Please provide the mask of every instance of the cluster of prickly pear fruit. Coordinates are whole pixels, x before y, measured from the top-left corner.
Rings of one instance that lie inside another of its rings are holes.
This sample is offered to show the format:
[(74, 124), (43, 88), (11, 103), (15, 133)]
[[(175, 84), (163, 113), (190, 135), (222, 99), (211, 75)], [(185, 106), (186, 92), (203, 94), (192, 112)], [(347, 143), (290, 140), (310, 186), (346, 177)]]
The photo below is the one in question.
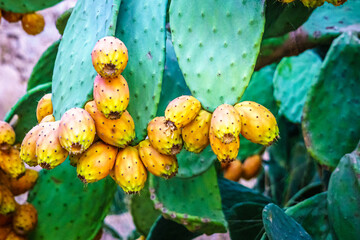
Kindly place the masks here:
[(34, 13), (28, 13), (24, 14), (20, 13), (16, 13), (8, 11), (2, 10), (0, 8), (0, 23), (1, 21), (1, 17), (2, 17), (7, 21), (10, 23), (21, 21), (22, 26), (25, 32), (29, 34), (30, 35), (36, 35), (42, 32), (44, 28), (45, 24), (45, 22), (44, 18), (41, 14), (33, 12)]
[[(315, 8), (323, 5), (324, 4), (325, 0), (301, 0), (301, 1), (304, 5), (305, 6), (309, 8)], [(326, 0), (326, 3), (327, 2), (333, 4), (335, 6), (339, 6), (345, 3), (348, 0)], [(284, 3), (291, 3), (295, 1), (296, 0), (278, 0)]]
[(254, 155), (245, 159), (243, 163), (239, 160), (231, 161), (233, 162), (222, 163), (222, 168), (224, 171), (224, 178), (234, 181), (238, 181), (242, 178), (246, 180), (249, 180), (257, 176), (261, 170), (262, 164), (261, 156), (259, 155)]

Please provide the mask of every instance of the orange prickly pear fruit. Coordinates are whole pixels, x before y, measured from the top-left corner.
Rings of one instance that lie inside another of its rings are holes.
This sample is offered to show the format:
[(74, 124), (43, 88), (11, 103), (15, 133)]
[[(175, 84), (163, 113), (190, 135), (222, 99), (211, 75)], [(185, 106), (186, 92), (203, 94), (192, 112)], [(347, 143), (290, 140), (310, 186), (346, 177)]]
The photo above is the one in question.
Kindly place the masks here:
[(242, 166), (241, 161), (237, 160), (234, 161), (229, 163), (229, 165), (226, 169), (224, 173), (224, 178), (234, 181), (236, 181), (236, 182), (240, 180), (242, 171)]
[(36, 111), (36, 114), (38, 122), (40, 123), (42, 119), (48, 115), (53, 114), (53, 108), (51, 99), (52, 95), (50, 93), (43, 96), (38, 103)]
[(125, 79), (122, 75), (115, 76), (115, 77), (110, 79), (108, 78), (103, 78), (99, 75), (97, 75), (94, 82), (93, 94), (98, 110), (105, 115), (106, 118), (114, 120), (115, 119), (119, 119), (124, 111), (125, 111), (129, 103), (129, 90), (128, 85)]
[(14, 148), (11, 148), (9, 152), (4, 152), (0, 151), (0, 167), (6, 174), (12, 178), (17, 178), (21, 176), (25, 173), (25, 166), (23, 162), (22, 162), (20, 158), (20, 151)]
[(212, 115), (211, 124), (211, 128), (214, 136), (221, 140), (221, 142), (226, 144), (234, 142), (240, 134), (241, 128), (241, 120), (239, 114), (233, 106), (226, 104), (222, 104), (216, 108)]
[(229, 167), (230, 163), (231, 162), (220, 162), (221, 166), (221, 169), (224, 170), (225, 170)]
[(11, 23), (20, 21), (22, 19), (23, 15), (24, 14), (11, 12), (10, 11), (6, 11), (2, 10), (2, 17), (6, 20)]
[(22, 26), (25, 32), (29, 34), (30, 35), (36, 35), (42, 32), (44, 28), (45, 24), (45, 22), (44, 18), (41, 14), (35, 13), (30, 13), (24, 15), (21, 20)]
[(2, 185), (0, 185), (0, 191), (2, 195), (2, 201), (0, 205), (0, 214), (7, 215), (15, 211), (16, 207), (16, 203), (13, 195), (10, 190), (6, 187)]
[(200, 111), (196, 118), (191, 122), (184, 127), (182, 129), (182, 136), (184, 143), (184, 148), (190, 152), (199, 153), (209, 145), (209, 134), (211, 118), (211, 114), (208, 112), (204, 110), (200, 110)]
[(335, 6), (339, 6), (345, 3), (347, 0), (326, 0), (327, 2), (333, 4)]
[(19, 179), (11, 178), (9, 180), (10, 184), (9, 188), (10, 190), (13, 194), (15, 196), (22, 194), (28, 191), (33, 188), (36, 183), (37, 179), (38, 179), (39, 173), (35, 170), (30, 169), (26, 169), (25, 174), (21, 177)]
[(98, 181), (106, 177), (114, 166), (115, 161), (118, 150), (117, 148), (106, 144), (100, 141), (95, 143), (87, 150), (82, 154), (77, 165), (77, 173), (78, 177), (82, 182), (86, 183), (90, 183)]
[(169, 155), (176, 155), (181, 151), (182, 147), (181, 129), (175, 129), (171, 130), (166, 124), (165, 117), (157, 117), (150, 121), (147, 128), (148, 136), (152, 146), (156, 149), (159, 153)]
[(12, 226), (10, 225), (1, 225), (0, 228), (0, 240), (5, 240), (6, 238), (12, 230)]
[(7, 236), (5, 240), (26, 240), (27, 238), (23, 236), (18, 235), (13, 231), (11, 231)]
[(201, 104), (197, 99), (192, 96), (191, 96), (184, 95), (177, 98), (176, 98), (169, 103), (165, 111), (165, 117), (167, 121), (167, 125), (170, 127), (175, 128), (181, 128), (188, 124), (193, 120), (195, 119), (201, 109)]
[[(0, 225), (1, 226), (3, 226), (11, 223), (13, 218), (12, 219), (12, 215), (6, 215), (0, 214)], [(2, 231), (1, 227), (0, 228), (0, 235), (1, 236), (1, 230)], [(0, 240), (3, 238), (0, 237), (0, 238)]]
[(74, 167), (76, 167), (79, 161), (82, 154), (69, 154), (70, 165)]
[(139, 156), (138, 150), (134, 147), (129, 146), (119, 151), (116, 158), (114, 169), (114, 173), (117, 184), (123, 189), (125, 193), (129, 194), (138, 193), (144, 186), (147, 179), (147, 171), (142, 162)]
[(90, 147), (94, 140), (96, 132), (95, 125), (94, 121), (89, 113), (83, 109), (79, 108), (73, 108), (63, 113), (65, 114), (61, 117), (59, 129), (59, 138), (61, 146), (66, 149), (69, 153), (74, 154), (80, 154)]
[(242, 178), (248, 180), (254, 177), (260, 172), (262, 165), (262, 161), (260, 156), (258, 155), (254, 155), (247, 158), (242, 165)]
[(55, 122), (55, 119), (53, 115), (51, 114), (46, 116), (39, 122), (42, 123), (51, 122)]
[(309, 8), (315, 8), (323, 5), (325, 1), (326, 0), (302, 0), (300, 1), (304, 4), (303, 5)]
[(120, 119), (112, 120), (108, 119), (98, 110), (94, 101), (86, 103), (85, 109), (92, 117), (94, 119), (96, 128), (97, 134), (100, 138), (102, 140), (106, 143), (117, 147), (122, 148), (126, 147), (135, 137), (135, 127), (134, 122), (131, 116), (128, 111), (124, 111)]
[(249, 101), (245, 101), (239, 103), (235, 105), (235, 109), (239, 112), (241, 120), (242, 127), (241, 128), (241, 133), (244, 137), (252, 142), (264, 145), (269, 146), (274, 142), (279, 139), (279, 129), (276, 120), (274, 116), (268, 109), (261, 105), (255, 102)]
[(13, 221), (13, 228), (16, 233), (20, 235), (25, 235), (29, 233), (30, 231), (34, 229), (37, 223), (38, 217), (36, 208), (31, 204), (29, 203), (25, 203), (27, 204), (19, 205), (17, 208), (14, 214)]
[(10, 146), (14, 144), (15, 142), (15, 132), (11, 125), (6, 122), (2, 121), (0, 121), (0, 151), (6, 151), (10, 149)]
[(154, 175), (168, 179), (175, 176), (178, 171), (178, 163), (175, 155), (165, 155), (158, 152), (155, 148), (151, 146), (150, 141), (147, 139), (139, 143), (139, 153), (141, 160), (148, 171)]
[(214, 153), (217, 157), (220, 162), (231, 162), (235, 160), (238, 154), (239, 149), (240, 145), (240, 140), (238, 135), (233, 142), (226, 144), (222, 142), (219, 138), (215, 137), (214, 132), (213, 134), (212, 129), (210, 129), (209, 138), (211, 147)]
[(44, 123), (40, 123), (42, 124), (37, 125), (34, 127), (27, 133), (22, 142), (20, 152), (20, 157), (24, 162), (30, 166), (36, 166), (38, 165), (38, 161), (36, 155), (36, 144), (37, 140), (39, 137), (42, 130), (44, 130), (46, 124)]
[(61, 145), (59, 139), (59, 124), (60, 121), (44, 123), (44, 129), (40, 133), (38, 138), (36, 142), (36, 155), (38, 160), (38, 164), (43, 168), (49, 170), (54, 168), (62, 163), (67, 159), (68, 153)]
[(115, 37), (108, 36), (99, 40), (95, 45), (91, 54), (92, 60), (93, 65), (97, 73), (104, 78), (112, 78), (117, 76), (121, 74), (125, 68), (127, 64), (128, 60), (128, 52), (126, 47), (124, 43), (120, 40)]

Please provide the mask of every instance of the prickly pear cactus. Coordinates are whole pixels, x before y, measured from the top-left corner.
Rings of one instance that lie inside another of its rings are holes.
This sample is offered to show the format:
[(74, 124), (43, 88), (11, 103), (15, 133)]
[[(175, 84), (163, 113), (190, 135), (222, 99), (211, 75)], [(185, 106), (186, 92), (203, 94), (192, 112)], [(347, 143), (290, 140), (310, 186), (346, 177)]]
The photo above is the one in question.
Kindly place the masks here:
[(62, 1), (63, 0), (30, 0), (32, 1), (24, 0), (19, 0), (15, 1), (11, 0), (1, 0), (0, 3), (0, 8), (6, 11), (9, 11), (17, 13), (26, 13), (38, 11), (52, 6)]
[(244, 1), (240, 2), (228, 1), (225, 2), (213, 0), (209, 1), (193, 1), (189, 4), (186, 0), (171, 1), (169, 13), (170, 15), (170, 24), (175, 51), (178, 58), (180, 67), (193, 96), (197, 98), (205, 109), (209, 111), (214, 111), (216, 107), (224, 103), (232, 105), (239, 101), (249, 82), (252, 73), (254, 69), (257, 56), (259, 52), (261, 39), (264, 29), (264, 1)]

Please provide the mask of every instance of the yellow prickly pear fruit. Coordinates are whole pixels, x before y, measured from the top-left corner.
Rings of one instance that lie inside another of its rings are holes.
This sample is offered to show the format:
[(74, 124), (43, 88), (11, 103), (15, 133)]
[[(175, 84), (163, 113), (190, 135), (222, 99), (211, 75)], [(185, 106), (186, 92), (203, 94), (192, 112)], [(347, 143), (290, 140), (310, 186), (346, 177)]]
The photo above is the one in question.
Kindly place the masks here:
[(165, 155), (158, 152), (155, 148), (151, 146), (150, 141), (147, 139), (139, 143), (139, 153), (141, 160), (148, 171), (154, 175), (168, 179), (175, 176), (178, 171), (178, 163), (175, 155)]
[(335, 6), (339, 6), (345, 3), (347, 0), (326, 0), (327, 2), (333, 4)]
[(45, 24), (45, 22), (44, 18), (41, 14), (35, 13), (30, 13), (24, 15), (21, 20), (22, 26), (25, 32), (29, 34), (30, 35), (36, 35), (42, 32), (44, 28)]
[(216, 108), (212, 115), (211, 124), (211, 129), (215, 137), (219, 138), (221, 142), (226, 144), (234, 142), (240, 134), (241, 128), (241, 120), (239, 114), (233, 106), (226, 104), (222, 104)]
[(42, 123), (34, 127), (27, 133), (22, 142), (20, 152), (20, 156), (21, 160), (22, 160), (30, 166), (36, 166), (38, 165), (38, 161), (36, 155), (36, 143), (38, 138), (39, 138), (41, 132), (45, 127), (45, 125), (46, 124)]
[(323, 5), (325, 1), (326, 0), (302, 0), (300, 1), (304, 4), (303, 5), (309, 8), (315, 8)]
[(46, 116), (39, 122), (42, 123), (51, 122), (55, 122), (55, 117), (51, 114)]
[(249, 101), (245, 101), (239, 103), (235, 105), (235, 109), (239, 112), (241, 120), (242, 127), (241, 128), (241, 133), (244, 137), (252, 142), (268, 146), (275, 142), (279, 137), (279, 129), (276, 120), (274, 116), (268, 109), (261, 105), (255, 102)]
[(119, 186), (123, 189), (125, 193), (129, 194), (138, 193), (144, 186), (147, 179), (147, 172), (139, 156), (138, 150), (134, 147), (129, 146), (119, 151), (117, 155), (114, 168), (114, 172), (115, 180)]
[(240, 145), (240, 140), (238, 135), (233, 142), (226, 144), (222, 142), (219, 138), (215, 137), (214, 133), (213, 133), (211, 128), (210, 127), (209, 138), (211, 147), (214, 153), (217, 157), (220, 162), (231, 162), (235, 160), (238, 154), (239, 149)]
[(44, 123), (44, 129), (40, 133), (38, 138), (36, 142), (36, 155), (38, 160), (38, 164), (43, 168), (49, 170), (54, 168), (62, 163), (67, 159), (68, 153), (61, 145), (59, 139), (59, 124), (60, 121)]
[(11, 125), (6, 122), (2, 121), (0, 121), (0, 151), (6, 151), (10, 149), (11, 145), (13, 145), (15, 141), (15, 132)]
[(19, 205), (17, 208), (14, 214), (13, 221), (13, 228), (16, 233), (20, 235), (25, 235), (29, 233), (30, 231), (34, 229), (37, 223), (38, 219), (37, 211), (35, 207), (31, 204), (29, 203), (25, 203), (27, 204)]
[(242, 172), (242, 166), (241, 161), (237, 160), (234, 161), (229, 163), (229, 164), (224, 173), (224, 178), (234, 181), (236, 181), (236, 182), (240, 180)]
[(0, 191), (2, 195), (2, 201), (0, 205), (0, 214), (7, 215), (15, 211), (16, 207), (16, 203), (13, 195), (10, 190), (6, 187), (2, 185), (0, 185)]
[(190, 152), (199, 153), (209, 145), (209, 134), (211, 118), (211, 114), (205, 110), (201, 110), (195, 119), (184, 127), (182, 129), (182, 136), (184, 143), (184, 148)]
[(24, 14), (11, 12), (10, 11), (6, 11), (2, 10), (2, 17), (6, 20), (11, 23), (20, 21), (22, 19), (23, 15)]
[(15, 196), (22, 194), (32, 189), (35, 185), (38, 178), (39, 174), (36, 170), (28, 169), (26, 169), (25, 174), (21, 177), (18, 179), (13, 178), (9, 179), (10, 184), (9, 188), (10, 190), (13, 194)]
[(69, 154), (70, 165), (74, 167), (76, 167), (79, 161), (82, 154)]
[(148, 136), (152, 146), (156, 149), (159, 153), (169, 155), (176, 155), (181, 151), (182, 147), (181, 129), (175, 129), (171, 130), (166, 124), (166, 120), (165, 117), (157, 117), (149, 122), (147, 129)]
[(106, 118), (114, 120), (115, 119), (119, 119), (124, 111), (125, 111), (129, 103), (129, 90), (128, 85), (125, 79), (122, 75), (115, 76), (115, 77), (110, 79), (103, 78), (99, 75), (97, 75), (94, 82), (93, 94), (98, 110), (105, 115)]
[(14, 148), (10, 148), (9, 152), (4, 152), (0, 151), (0, 167), (6, 174), (12, 178), (17, 178), (21, 176), (25, 173), (25, 166), (23, 162), (22, 162), (20, 158), (20, 151)]
[(89, 113), (83, 109), (79, 108), (73, 108), (63, 113), (65, 114), (61, 117), (59, 129), (59, 138), (61, 146), (66, 149), (69, 153), (74, 154), (80, 154), (90, 147), (94, 140), (96, 132), (95, 125), (94, 121)]
[(244, 162), (242, 166), (242, 178), (249, 180), (250, 179), (254, 177), (260, 172), (262, 165), (262, 161), (260, 156), (258, 155), (254, 155), (252, 156), (247, 158)]
[(52, 95), (50, 93), (43, 96), (38, 103), (36, 111), (36, 114), (38, 122), (40, 123), (42, 119), (48, 115), (53, 114), (53, 108), (51, 99)]
[(77, 165), (77, 173), (78, 177), (82, 182), (86, 183), (90, 183), (98, 181), (106, 177), (114, 166), (115, 161), (118, 150), (117, 148), (106, 144), (100, 141), (95, 143), (87, 150), (82, 154)]
[(91, 54), (93, 66), (98, 74), (105, 78), (112, 78), (117, 76), (121, 74), (125, 68), (127, 64), (128, 60), (128, 52), (126, 47), (124, 43), (120, 40), (115, 37), (110, 36), (106, 36), (98, 41), (95, 45)]
[(185, 126), (195, 119), (201, 109), (201, 104), (197, 99), (192, 96), (191, 96), (184, 95), (177, 98), (176, 98), (169, 103), (165, 111), (165, 117), (167, 121), (167, 125), (173, 128), (181, 128)]
[(1, 225), (0, 228), (0, 240), (5, 240), (6, 238), (12, 230), (12, 226), (10, 225)]
[(11, 231), (7, 236), (5, 240), (26, 240), (27, 238), (23, 236), (17, 235), (15, 232)]
[(85, 109), (92, 117), (94, 119), (96, 128), (97, 134), (100, 138), (102, 140), (106, 143), (117, 147), (122, 148), (126, 147), (135, 137), (135, 127), (134, 122), (130, 114), (126, 110), (119, 119), (113, 120), (108, 119), (98, 110), (94, 101), (86, 103)]

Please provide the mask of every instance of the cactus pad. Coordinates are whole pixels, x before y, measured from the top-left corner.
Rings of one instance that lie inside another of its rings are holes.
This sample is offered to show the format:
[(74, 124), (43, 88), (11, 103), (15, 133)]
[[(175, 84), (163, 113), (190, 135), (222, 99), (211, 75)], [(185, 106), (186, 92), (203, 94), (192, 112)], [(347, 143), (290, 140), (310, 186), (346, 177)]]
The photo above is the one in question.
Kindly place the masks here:
[(17, 1), (11, 0), (0, 0), (0, 8), (6, 11), (9, 11), (19, 13), (26, 13), (38, 11), (52, 6), (62, 1), (63, 0), (30, 0), (32, 1), (26, 0), (15, 0)]

